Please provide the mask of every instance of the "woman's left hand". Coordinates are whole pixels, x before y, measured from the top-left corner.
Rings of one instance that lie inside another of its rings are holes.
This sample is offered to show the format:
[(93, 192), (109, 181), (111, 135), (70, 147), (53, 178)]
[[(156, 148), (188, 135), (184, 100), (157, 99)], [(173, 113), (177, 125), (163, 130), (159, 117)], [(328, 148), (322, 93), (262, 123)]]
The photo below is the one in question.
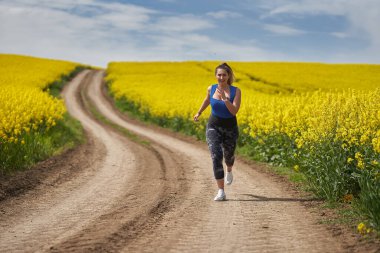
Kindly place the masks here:
[(225, 96), (225, 92), (221, 90), (218, 88), (216, 90), (219, 94), (221, 98), (221, 100), (225, 101), (229, 99)]

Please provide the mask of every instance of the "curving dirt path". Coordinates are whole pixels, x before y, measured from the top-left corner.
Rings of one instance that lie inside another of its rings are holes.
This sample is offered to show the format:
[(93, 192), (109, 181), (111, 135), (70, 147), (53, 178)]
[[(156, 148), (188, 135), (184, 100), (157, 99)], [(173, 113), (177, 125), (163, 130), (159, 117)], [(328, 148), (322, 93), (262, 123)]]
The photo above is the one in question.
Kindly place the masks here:
[[(135, 122), (116, 111), (105, 94), (102, 80), (104, 71), (82, 71), (66, 88), (63, 93), (69, 113), (80, 120), (86, 131), (91, 152), (82, 154), (74, 161), (68, 159), (77, 169), (75, 177), (52, 184), (45, 183), (26, 193), (0, 202), (0, 252), (42, 252), (46, 251), (61, 252), (249, 252), (347, 252), (356, 251), (349, 242), (333, 236), (332, 232), (318, 222), (318, 214), (312, 212), (302, 203), (309, 201), (299, 197), (277, 180), (241, 161), (237, 161), (234, 171), (234, 183), (226, 188), (228, 201), (216, 203), (212, 200), (216, 192), (209, 153), (205, 144), (183, 138), (177, 138), (170, 132)], [(111, 122), (139, 136), (135, 142), (113, 128), (96, 120), (90, 112), (93, 106)]]

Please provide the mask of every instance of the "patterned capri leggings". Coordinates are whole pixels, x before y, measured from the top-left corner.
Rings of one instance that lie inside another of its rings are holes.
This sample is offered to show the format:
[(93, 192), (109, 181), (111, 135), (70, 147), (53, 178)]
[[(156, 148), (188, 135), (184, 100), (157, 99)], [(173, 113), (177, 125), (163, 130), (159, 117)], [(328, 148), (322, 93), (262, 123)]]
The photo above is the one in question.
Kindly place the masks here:
[(237, 140), (239, 135), (238, 127), (236, 126), (232, 128), (228, 128), (220, 127), (208, 124), (207, 123), (206, 134), (206, 138), (211, 155), (212, 160), (213, 164), (213, 168), (215, 179), (224, 179), (223, 159), (223, 155), (227, 166), (233, 166), (235, 158), (234, 154)]

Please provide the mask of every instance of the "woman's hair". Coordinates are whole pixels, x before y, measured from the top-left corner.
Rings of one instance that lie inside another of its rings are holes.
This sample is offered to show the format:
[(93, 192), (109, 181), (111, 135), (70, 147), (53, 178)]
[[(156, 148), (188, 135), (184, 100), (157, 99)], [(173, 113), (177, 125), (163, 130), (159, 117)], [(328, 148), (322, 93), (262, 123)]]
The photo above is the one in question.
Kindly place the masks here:
[(228, 85), (230, 85), (235, 81), (235, 77), (232, 69), (228, 64), (224, 62), (225, 63), (223, 63), (219, 65), (215, 68), (215, 76), (216, 74), (218, 69), (222, 69), (226, 71), (227, 72), (229, 77), (227, 81)]

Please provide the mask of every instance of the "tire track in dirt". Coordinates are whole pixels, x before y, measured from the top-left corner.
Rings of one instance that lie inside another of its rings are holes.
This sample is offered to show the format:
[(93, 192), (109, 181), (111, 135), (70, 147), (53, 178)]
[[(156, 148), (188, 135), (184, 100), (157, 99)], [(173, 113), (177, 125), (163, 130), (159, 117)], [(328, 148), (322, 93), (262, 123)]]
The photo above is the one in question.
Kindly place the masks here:
[(317, 224), (319, 218), (310, 212), (300, 203), (306, 200), (295, 197), (283, 186), (267, 175), (260, 173), (241, 161), (237, 161), (234, 174), (235, 178), (234, 184), (226, 189), (228, 201), (216, 204), (212, 199), (216, 191), (212, 173), (210, 157), (206, 145), (199, 145), (184, 141), (162, 131), (129, 122), (126, 118), (113, 107), (106, 95), (102, 83), (103, 72), (99, 71), (96, 75), (93, 86), (88, 95), (103, 115), (113, 122), (170, 150), (174, 153), (184, 157), (193, 171), (190, 190), (184, 197), (185, 201), (178, 204), (170, 212), (166, 212), (161, 220), (157, 222), (155, 230), (137, 238), (124, 247), (124, 251), (165, 252), (218, 251), (229, 252), (236, 251), (265, 252), (349, 252), (351, 246), (332, 237), (332, 233), (324, 226)]

